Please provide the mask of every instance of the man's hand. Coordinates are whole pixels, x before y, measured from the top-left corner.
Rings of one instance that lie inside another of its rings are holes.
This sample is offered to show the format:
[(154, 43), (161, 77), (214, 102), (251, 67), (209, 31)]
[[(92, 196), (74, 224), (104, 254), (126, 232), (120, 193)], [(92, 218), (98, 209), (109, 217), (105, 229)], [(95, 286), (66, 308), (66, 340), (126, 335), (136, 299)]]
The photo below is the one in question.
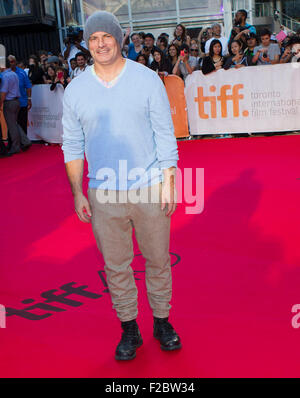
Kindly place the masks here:
[(75, 210), (79, 219), (83, 222), (86, 223), (90, 223), (91, 221), (91, 217), (92, 215), (89, 203), (87, 199), (83, 194), (84, 193), (79, 193), (74, 196), (74, 200)]
[(32, 107), (32, 103), (31, 99), (28, 99), (28, 103), (27, 108), (28, 112)]
[(241, 32), (241, 33), (245, 35), (249, 35), (250, 34), (250, 30), (248, 29), (246, 29)]
[(174, 167), (169, 168), (171, 169), (165, 169), (164, 172), (164, 181), (162, 185), (161, 209), (162, 210), (164, 210), (167, 203), (168, 203), (168, 210), (166, 214), (166, 216), (171, 216), (174, 212), (176, 210), (177, 202), (177, 194), (175, 180), (175, 176), (176, 168)]

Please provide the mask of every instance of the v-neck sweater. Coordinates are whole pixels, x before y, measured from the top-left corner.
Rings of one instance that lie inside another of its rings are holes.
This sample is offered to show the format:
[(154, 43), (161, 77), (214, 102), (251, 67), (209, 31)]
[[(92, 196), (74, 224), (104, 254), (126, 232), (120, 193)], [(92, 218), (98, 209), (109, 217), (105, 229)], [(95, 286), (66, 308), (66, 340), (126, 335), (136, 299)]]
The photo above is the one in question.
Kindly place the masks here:
[(178, 151), (167, 93), (161, 80), (156, 73), (143, 65), (127, 59), (124, 67), (114, 85), (106, 88), (99, 80), (98, 76), (93, 72), (93, 68), (89, 68), (69, 83), (64, 93), (63, 106), (63, 150), (65, 163), (78, 159), (84, 159), (85, 153), (88, 164), (89, 187), (113, 190), (124, 190), (141, 188), (163, 181), (163, 175), (162, 170), (173, 166), (177, 168)]

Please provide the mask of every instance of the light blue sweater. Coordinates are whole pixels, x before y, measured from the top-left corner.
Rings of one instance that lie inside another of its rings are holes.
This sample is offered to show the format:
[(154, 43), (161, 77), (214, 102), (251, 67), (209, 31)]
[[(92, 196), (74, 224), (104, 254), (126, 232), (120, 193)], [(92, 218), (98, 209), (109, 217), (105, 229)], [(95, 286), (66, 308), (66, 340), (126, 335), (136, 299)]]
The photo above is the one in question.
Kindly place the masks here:
[(85, 152), (89, 168), (89, 188), (118, 189), (116, 190), (136, 189), (151, 185), (163, 180), (162, 170), (173, 166), (177, 168), (178, 153), (168, 98), (163, 83), (155, 72), (136, 62), (127, 59), (123, 70), (115, 85), (108, 88), (103, 85), (91, 67), (74, 79), (67, 87), (64, 94), (63, 109), (63, 149), (65, 163), (77, 159), (84, 159)]

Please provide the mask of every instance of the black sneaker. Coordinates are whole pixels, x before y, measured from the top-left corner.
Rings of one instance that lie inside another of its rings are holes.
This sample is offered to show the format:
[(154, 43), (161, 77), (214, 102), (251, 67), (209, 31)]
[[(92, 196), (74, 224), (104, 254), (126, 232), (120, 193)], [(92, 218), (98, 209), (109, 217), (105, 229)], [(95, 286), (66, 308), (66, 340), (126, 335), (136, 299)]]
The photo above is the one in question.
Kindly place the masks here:
[(136, 358), (136, 349), (141, 346), (143, 342), (136, 320), (125, 322), (121, 322), (121, 326), (123, 330), (122, 338), (117, 347), (115, 355), (115, 360), (130, 360)]
[(154, 316), (154, 334), (153, 332), (154, 337), (160, 341), (160, 346), (162, 350), (170, 351), (174, 350), (179, 349), (182, 347), (181, 343), (180, 338), (176, 332), (175, 331), (172, 325), (168, 322), (168, 318), (155, 318)]

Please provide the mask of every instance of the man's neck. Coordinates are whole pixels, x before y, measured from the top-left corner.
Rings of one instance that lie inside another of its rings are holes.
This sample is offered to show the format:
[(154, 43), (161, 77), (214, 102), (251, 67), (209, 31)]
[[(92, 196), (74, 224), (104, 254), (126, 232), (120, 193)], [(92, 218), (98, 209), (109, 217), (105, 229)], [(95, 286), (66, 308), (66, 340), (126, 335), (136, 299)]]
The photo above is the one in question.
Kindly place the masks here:
[(94, 64), (94, 70), (98, 77), (107, 82), (109, 82), (115, 79), (121, 72), (126, 63), (126, 59), (121, 56), (113, 63), (111, 64), (100, 64), (96, 62)]

